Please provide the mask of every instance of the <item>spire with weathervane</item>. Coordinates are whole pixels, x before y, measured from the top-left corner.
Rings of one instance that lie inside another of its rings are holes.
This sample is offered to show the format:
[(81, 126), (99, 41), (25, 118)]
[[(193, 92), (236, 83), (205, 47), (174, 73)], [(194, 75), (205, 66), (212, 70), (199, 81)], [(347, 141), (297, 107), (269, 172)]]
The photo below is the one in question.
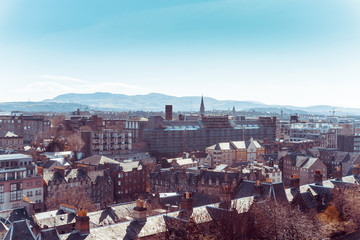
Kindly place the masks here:
[(203, 115), (205, 114), (205, 109), (204, 104), (203, 97), (202, 95), (201, 101), (200, 110), (200, 114)]

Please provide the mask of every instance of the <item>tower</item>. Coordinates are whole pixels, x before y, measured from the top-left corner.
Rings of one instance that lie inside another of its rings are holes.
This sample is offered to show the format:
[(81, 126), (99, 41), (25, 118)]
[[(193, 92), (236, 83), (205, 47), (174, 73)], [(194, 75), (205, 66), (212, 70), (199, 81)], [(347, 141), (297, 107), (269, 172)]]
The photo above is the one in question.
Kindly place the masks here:
[(201, 99), (200, 114), (203, 115), (205, 114), (205, 107), (204, 106), (203, 95)]

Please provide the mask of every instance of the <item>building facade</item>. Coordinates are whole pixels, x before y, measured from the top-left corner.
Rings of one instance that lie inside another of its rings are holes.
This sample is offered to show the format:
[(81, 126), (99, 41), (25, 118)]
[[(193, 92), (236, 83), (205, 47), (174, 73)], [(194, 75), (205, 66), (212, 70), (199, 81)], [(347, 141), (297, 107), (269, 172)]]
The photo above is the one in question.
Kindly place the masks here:
[(100, 131), (81, 131), (81, 137), (84, 143), (84, 145), (81, 151), (85, 156), (100, 155), (113, 155), (130, 153), (132, 150), (132, 134), (126, 131), (122, 131), (107, 129)]
[(24, 143), (28, 144), (37, 139), (38, 138), (45, 138), (49, 137), (51, 126), (50, 121), (43, 116), (35, 116), (13, 115), (7, 115), (3, 116), (0, 116), (0, 136), (5, 136), (9, 132), (13, 133), (24, 138)]
[(213, 164), (226, 164), (230, 166), (237, 162), (253, 162), (261, 155), (266, 153), (264, 149), (259, 142), (252, 138), (248, 141), (233, 141), (222, 143), (218, 143), (206, 148), (206, 152), (210, 155), (212, 160), (213, 160)]
[(41, 211), (43, 208), (44, 193), (43, 192), (43, 183), (42, 176), (37, 173), (37, 167), (32, 160), (32, 156), (23, 154), (9, 154), (5, 155), (0, 155), (0, 162), (1, 166), (0, 175), (0, 210), (22, 207), (23, 196), (26, 196), (30, 201), (35, 203), (35, 211)]
[(231, 119), (227, 116), (202, 116), (202, 121), (179, 121), (181, 120), (167, 121), (159, 116), (149, 117), (148, 125), (144, 132), (144, 140), (148, 146), (149, 152), (154, 155), (158, 154), (163, 155), (174, 153), (178, 153), (194, 151), (205, 151), (206, 147), (207, 147), (220, 142), (239, 141), (250, 140), (252, 136), (255, 139), (268, 139), (268, 141), (275, 141), (276, 137), (276, 125), (271, 124), (276, 121), (276, 117), (268, 119), (269, 118), (263, 118), (248, 120), (243, 120)]

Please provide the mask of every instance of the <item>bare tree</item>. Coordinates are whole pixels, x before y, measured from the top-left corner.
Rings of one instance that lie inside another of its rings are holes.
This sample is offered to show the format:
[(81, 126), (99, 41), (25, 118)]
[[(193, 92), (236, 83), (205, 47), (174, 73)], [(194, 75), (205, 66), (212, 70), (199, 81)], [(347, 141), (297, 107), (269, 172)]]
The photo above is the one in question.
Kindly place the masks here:
[(77, 153), (81, 151), (85, 143), (84, 142), (81, 137), (81, 133), (79, 132), (75, 132), (77, 133), (74, 133), (68, 137), (66, 138), (66, 142), (68, 149), (74, 152), (74, 159), (72, 160), (77, 160)]
[(51, 210), (58, 209), (61, 204), (67, 204), (75, 207), (78, 209), (82, 208), (88, 211), (95, 211), (96, 209), (91, 197), (87, 190), (85, 186), (81, 186), (79, 187), (68, 189), (65, 190), (67, 191), (58, 191), (52, 196), (46, 199), (46, 206), (48, 210)]
[(57, 115), (50, 120), (51, 122), (51, 136), (58, 137), (59, 137), (63, 136), (64, 132), (64, 121), (66, 118), (66, 116), (62, 114), (58, 114), (60, 115)]

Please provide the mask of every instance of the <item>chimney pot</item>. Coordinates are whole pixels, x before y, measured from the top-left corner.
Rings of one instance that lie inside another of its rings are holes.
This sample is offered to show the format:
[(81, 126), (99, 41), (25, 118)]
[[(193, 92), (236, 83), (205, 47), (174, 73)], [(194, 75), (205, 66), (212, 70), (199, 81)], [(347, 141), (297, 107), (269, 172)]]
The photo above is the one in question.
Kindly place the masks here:
[(76, 218), (75, 226), (75, 230), (79, 232), (82, 235), (86, 235), (90, 233), (89, 218), (86, 211), (82, 209), (80, 209), (77, 214)]

